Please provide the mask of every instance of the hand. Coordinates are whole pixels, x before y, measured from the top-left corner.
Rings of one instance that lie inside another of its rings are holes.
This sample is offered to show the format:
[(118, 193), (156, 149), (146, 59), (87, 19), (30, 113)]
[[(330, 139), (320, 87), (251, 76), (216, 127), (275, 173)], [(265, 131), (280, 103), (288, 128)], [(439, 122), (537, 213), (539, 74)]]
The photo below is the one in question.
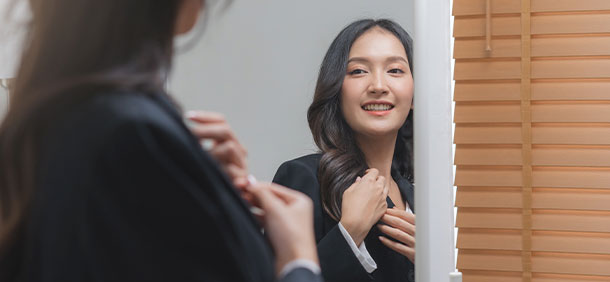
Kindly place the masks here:
[(343, 193), (341, 210), (342, 214), (340, 222), (358, 246), (362, 243), (373, 225), (382, 217), (387, 208), (386, 198), (388, 194), (388, 186), (387, 188), (385, 177), (379, 175), (378, 169), (369, 169), (363, 177), (358, 179)]
[(378, 227), (382, 232), (395, 239), (400, 242), (396, 242), (382, 236), (378, 237), (384, 245), (408, 258), (411, 262), (415, 263), (415, 215), (396, 208), (388, 209), (382, 218), (382, 221), (388, 225), (379, 224)]
[(186, 113), (186, 117), (194, 123), (190, 128), (193, 134), (202, 142), (206, 140), (211, 140), (213, 144), (207, 151), (219, 162), (223, 169), (230, 177), (236, 187), (243, 190), (248, 183), (247, 179), (248, 171), (246, 160), (247, 154), (246, 150), (237, 139), (234, 133), (222, 115), (218, 113), (195, 111)]
[(313, 228), (313, 205), (311, 199), (307, 196), (297, 191), (292, 190), (276, 184), (262, 184), (258, 183), (249, 186), (245, 189), (253, 196), (253, 201), (258, 207), (264, 211), (261, 217), (265, 231), (268, 235), (276, 255), (276, 271), (279, 273), (288, 262), (297, 259), (307, 259), (319, 264)]

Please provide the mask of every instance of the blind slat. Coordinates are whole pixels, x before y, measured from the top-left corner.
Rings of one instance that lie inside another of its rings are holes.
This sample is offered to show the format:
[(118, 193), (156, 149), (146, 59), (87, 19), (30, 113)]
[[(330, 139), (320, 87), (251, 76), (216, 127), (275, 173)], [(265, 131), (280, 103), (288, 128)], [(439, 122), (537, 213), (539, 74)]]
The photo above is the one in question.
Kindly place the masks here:
[(455, 184), (457, 186), (497, 186), (510, 187), (521, 186), (521, 174), (522, 172), (520, 168), (493, 169), (483, 168), (469, 168), (459, 167), (456, 169)]
[[(602, 233), (569, 232), (549, 231), (534, 231), (532, 235), (532, 250), (540, 252), (551, 252), (574, 253), (610, 254), (610, 238), (608, 234)], [(510, 250), (517, 251), (521, 250), (521, 234), (520, 230), (471, 229), (464, 228), (460, 233), (457, 239), (457, 247), (461, 249), (496, 250)]]
[[(533, 272), (544, 272), (549, 273), (572, 274), (610, 275), (610, 256), (606, 255), (599, 255), (591, 254), (587, 255), (556, 253), (534, 253), (532, 256), (532, 268)], [(462, 269), (481, 270), (504, 271), (521, 271), (521, 257), (520, 252), (486, 251), (460, 250), (458, 260), (458, 268)]]
[[(610, 55), (610, 36), (580, 36), (576, 37), (554, 37), (532, 38), (532, 57), (549, 57), (572, 56), (606, 56)], [(484, 39), (457, 39), (455, 42), (454, 58), (458, 59), (473, 58), (499, 58), (520, 57), (521, 47), (519, 38), (494, 38), (491, 42), (492, 52), (485, 51), (486, 43)]]
[(602, 124), (597, 125), (593, 124), (541, 124), (534, 124), (532, 127), (532, 136), (533, 144), (567, 144), (590, 145), (610, 145), (610, 125)]
[[(610, 189), (576, 188), (534, 188), (532, 196), (532, 207), (535, 209), (552, 209), (575, 210), (610, 211)], [(462, 186), (458, 188), (459, 193), (456, 197), (455, 205), (458, 207), (475, 208), (522, 208), (522, 203), (521, 194), (519, 188), (515, 187), (496, 187), (476, 186), (472, 187)]]
[[(462, 273), (463, 281), (474, 282), (488, 282), (492, 281), (513, 282), (522, 282), (522, 276), (521, 272), (495, 271), (465, 270)], [(532, 282), (609, 282), (610, 278), (606, 276), (578, 275), (559, 274), (537, 273), (533, 273)]]
[(592, 81), (570, 82), (538, 82), (532, 83), (532, 99), (537, 100), (610, 100), (610, 80), (606, 81)]
[[(532, 230), (563, 231), (602, 232), (610, 232), (610, 212), (606, 211), (570, 211), (548, 210), (534, 210), (532, 216)], [(509, 229), (520, 229), (522, 225), (522, 221), (520, 209), (503, 209), (481, 208), (458, 208), (458, 214), (456, 218), (456, 226), (460, 228), (486, 228)]]
[(462, 124), (456, 124), (455, 129), (454, 138), (455, 144), (519, 144), (522, 142), (521, 137), (521, 127), (518, 125), (492, 126), (481, 126), (479, 125), (473, 126)]
[[(610, 145), (610, 126), (585, 124), (579, 125), (568, 125), (564, 124), (556, 125), (548, 124), (540, 125), (534, 124), (532, 127), (532, 140), (533, 144), (555, 144), (562, 145), (576, 144), (589, 145)], [(464, 124), (457, 124), (455, 128), (455, 144), (521, 144), (521, 134), (520, 127), (508, 125), (504, 126), (495, 126), (491, 125), (487, 126), (477, 125), (471, 126)]]
[(465, 250), (461, 249), (458, 251), (457, 268), (463, 270), (481, 270), (504, 271), (522, 271), (521, 258), (521, 252), (515, 251), (491, 251)]
[(454, 121), (457, 123), (496, 123), (511, 122), (513, 123), (521, 121), (520, 112), (520, 104), (490, 104), (456, 104), (455, 108)]
[[(582, 78), (581, 79), (593, 78), (610, 77), (610, 59), (573, 59), (569, 60), (540, 60), (532, 62), (532, 79), (538, 79)], [(455, 64), (455, 74), (454, 76), (456, 80), (481, 80), (504, 79), (516, 79), (520, 77), (520, 70), (521, 65), (519, 61), (461, 61), (457, 60)]]
[(458, 165), (521, 165), (522, 161), (521, 148), (512, 146), (475, 146), (457, 145), (455, 156), (455, 164)]
[(585, 254), (587, 255), (577, 254), (553, 253), (537, 253), (532, 256), (532, 270), (535, 272), (556, 273), (575, 274), (610, 275), (610, 256), (606, 255)]
[[(484, 83), (469, 83), (457, 81), (455, 85), (454, 94), (454, 100), (457, 101), (520, 101), (520, 85), (518, 82)], [(610, 91), (610, 82), (608, 87)]]
[[(531, 106), (532, 122), (555, 123), (561, 123), (582, 122), (586, 123), (605, 122), (610, 122), (610, 104), (606, 103), (592, 102), (591, 103), (569, 104), (564, 103), (548, 104), (535, 104)], [(455, 115), (454, 119), (456, 123), (512, 123), (519, 122), (521, 112), (520, 104), (492, 104), (488, 103), (468, 104), (462, 104), (458, 103), (455, 107)]]
[(520, 78), (520, 68), (521, 66), (520, 61), (456, 61), (455, 66), (455, 73), (454, 75), (456, 80), (470, 80), (493, 79), (516, 79)]
[[(531, 0), (531, 12), (554, 12), (577, 11), (587, 11), (605, 9), (610, 11), (610, 1), (604, 0)], [(485, 14), (485, 0), (454, 0), (453, 15), (460, 16), (481, 15)], [(513, 0), (491, 0), (492, 13), (496, 14), (511, 13), (520, 13), (520, 2)]]
[[(532, 79), (547, 78), (591, 78), (610, 77), (610, 59), (577, 59), (573, 60), (548, 60), (532, 61)], [(489, 66), (486, 68), (490, 68), (493, 66)]]
[[(606, 81), (594, 80), (592, 81), (560, 81), (546, 82), (534, 81), (531, 86), (532, 88), (532, 100), (536, 101), (559, 100), (565, 101), (576, 100), (601, 100), (610, 101), (610, 80)], [(520, 97), (519, 90), (521, 85), (517, 82), (497, 82), (493, 83), (485, 82), (474, 82), (456, 81), (454, 97), (455, 101), (519, 101)]]
[[(537, 35), (560, 34), (598, 34), (610, 32), (610, 13), (602, 13), (598, 14), (569, 14), (532, 16), (531, 21), (531, 35)], [(456, 18), (454, 22), (454, 37), (458, 38), (465, 37), (478, 37), (485, 36), (486, 32), (485, 27), (485, 18), (481, 17), (475, 18)], [(492, 17), (491, 24), (491, 36), (497, 36), (520, 35), (520, 16), (503, 16), (501, 17)]]

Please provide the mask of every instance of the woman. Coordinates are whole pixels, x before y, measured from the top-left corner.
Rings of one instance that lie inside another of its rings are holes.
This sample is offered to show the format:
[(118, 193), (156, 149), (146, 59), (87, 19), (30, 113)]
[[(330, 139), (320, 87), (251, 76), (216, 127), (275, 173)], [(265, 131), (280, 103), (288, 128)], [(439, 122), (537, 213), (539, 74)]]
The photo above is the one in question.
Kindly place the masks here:
[(410, 36), (395, 22), (383, 20), (358, 20), (342, 30), (332, 43), (322, 63), (313, 101), (308, 111), (308, 119), (313, 138), (322, 153), (309, 155), (286, 162), (280, 166), (273, 181), (309, 195), (314, 202), (314, 225), (322, 271), (325, 281), (414, 281), (414, 256), (415, 216), (409, 211), (413, 210), (412, 161), (412, 119), (410, 113), (413, 95), (412, 58), (412, 42)]
[[(165, 76), (170, 71), (174, 35), (190, 31), (204, 3), (200, 0), (157, 1), (153, 0), (30, 0), (33, 18), (17, 78), (11, 107), (0, 129), (0, 281), (271, 281), (278, 277), (283, 281), (318, 281), (319, 276), (314, 273), (317, 261), (311, 215), (311, 204), (307, 197), (278, 185), (246, 183), (245, 152), (224, 120), (215, 114), (195, 113), (188, 117), (197, 122), (191, 133), (163, 88)], [(258, 224), (232, 183), (241, 187), (243, 193), (265, 213), (260, 216), (268, 238), (263, 237)], [(216, 144), (209, 153), (203, 151), (197, 138), (214, 140)]]

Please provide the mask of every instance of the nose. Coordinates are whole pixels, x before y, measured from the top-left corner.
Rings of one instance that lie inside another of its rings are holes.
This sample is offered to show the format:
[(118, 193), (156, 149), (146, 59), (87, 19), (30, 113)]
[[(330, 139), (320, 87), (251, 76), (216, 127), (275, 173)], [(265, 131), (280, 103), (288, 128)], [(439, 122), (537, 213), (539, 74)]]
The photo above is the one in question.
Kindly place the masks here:
[(387, 94), (389, 91), (385, 78), (384, 74), (379, 72), (374, 72), (376, 73), (371, 76), (371, 80), (368, 89), (369, 94), (374, 94), (378, 95), (383, 94)]

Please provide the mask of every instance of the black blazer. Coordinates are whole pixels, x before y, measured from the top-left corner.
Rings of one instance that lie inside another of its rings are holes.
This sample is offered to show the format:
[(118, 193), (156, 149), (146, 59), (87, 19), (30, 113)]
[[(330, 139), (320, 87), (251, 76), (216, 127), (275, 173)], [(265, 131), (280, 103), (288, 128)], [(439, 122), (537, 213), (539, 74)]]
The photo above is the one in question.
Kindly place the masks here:
[[(181, 117), (164, 94), (124, 93), (117, 92), (94, 96), (79, 102), (60, 118), (52, 122), (42, 141), (42, 159), (38, 166), (39, 178), (24, 240), (25, 250), (22, 254), (24, 281), (274, 281), (274, 259), (271, 248), (246, 205), (213, 159), (202, 150), (198, 141), (185, 126)], [(305, 269), (298, 269), (286, 277), (283, 281), (319, 281), (320, 277)]]
[[(318, 244), (318, 250), (322, 272), (325, 281), (382, 281), (386, 282), (401, 281), (414, 281), (414, 266), (407, 258), (388, 248), (379, 241), (378, 236), (384, 234), (375, 226), (370, 230), (364, 241), (371, 256), (377, 264), (377, 268), (372, 274), (368, 274), (356, 257), (341, 233), (337, 221), (333, 220), (324, 210), (322, 206), (318, 177), (318, 166), (322, 154), (311, 154), (283, 163), (279, 168), (274, 178), (273, 182), (289, 187), (307, 194), (314, 201), (314, 220), (316, 240)], [(413, 187), (408, 180), (393, 173), (393, 178), (397, 182), (402, 196), (408, 203), (414, 211), (413, 198)], [(388, 196), (388, 206), (393, 207), (394, 205)]]

